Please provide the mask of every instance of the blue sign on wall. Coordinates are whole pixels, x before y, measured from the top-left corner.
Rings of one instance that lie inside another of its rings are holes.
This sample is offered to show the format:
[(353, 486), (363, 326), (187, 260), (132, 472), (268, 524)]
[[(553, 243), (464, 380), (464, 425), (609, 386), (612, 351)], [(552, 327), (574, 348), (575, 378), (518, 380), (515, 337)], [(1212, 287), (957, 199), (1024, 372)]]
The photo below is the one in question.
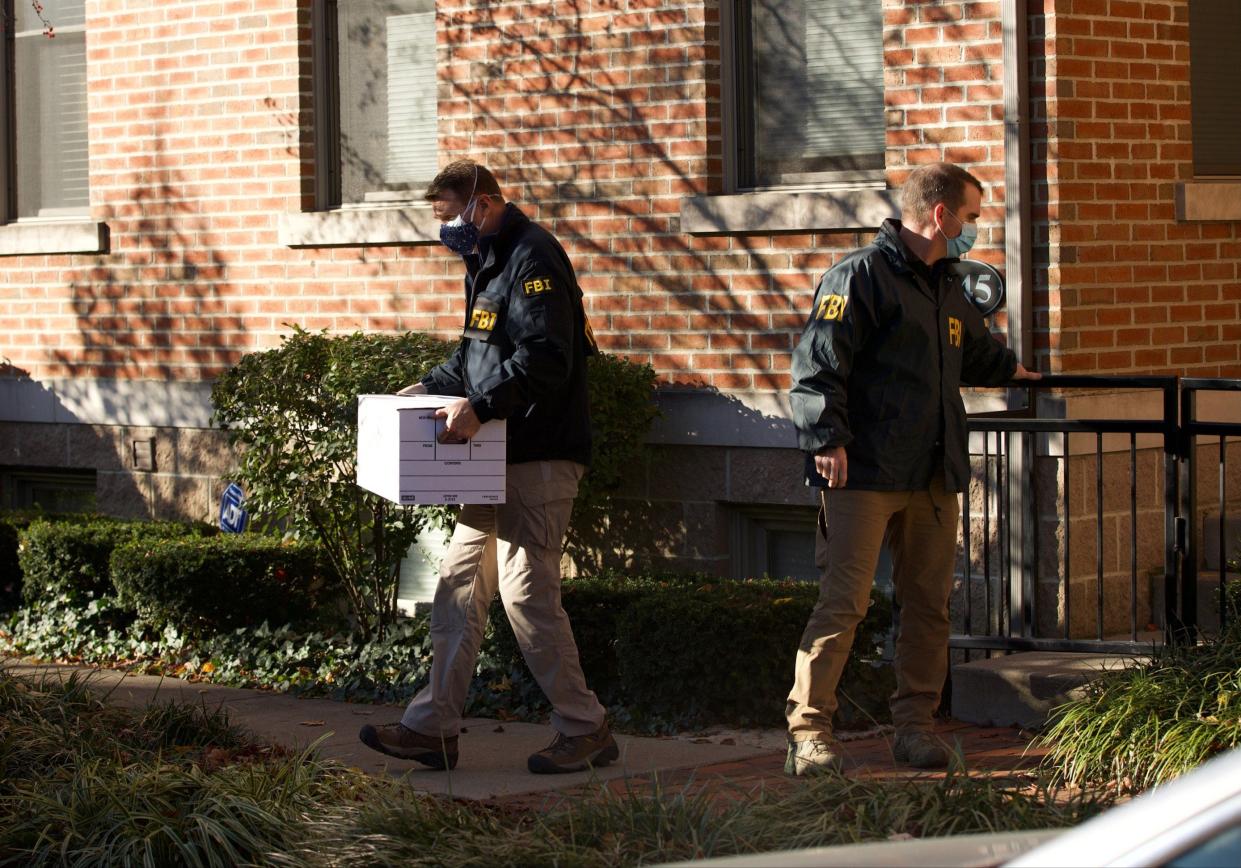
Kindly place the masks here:
[(243, 505), (245, 498), (241, 487), (236, 483), (229, 483), (221, 496), (219, 524), (222, 531), (232, 533), (240, 533), (246, 530), (249, 520), (249, 516)]

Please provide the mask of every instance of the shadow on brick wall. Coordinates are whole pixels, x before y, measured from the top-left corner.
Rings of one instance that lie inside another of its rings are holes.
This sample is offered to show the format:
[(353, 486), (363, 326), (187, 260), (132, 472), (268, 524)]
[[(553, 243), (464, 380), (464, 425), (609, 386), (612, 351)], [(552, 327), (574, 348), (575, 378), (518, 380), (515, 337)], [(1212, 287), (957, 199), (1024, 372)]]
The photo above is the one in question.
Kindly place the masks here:
[[(185, 483), (155, 477), (162, 453), (173, 455), (180, 431), (153, 420), (179, 417), (170, 403), (177, 391), (145, 387), (155, 383), (202, 382), (212, 378), (240, 359), (247, 341), (244, 321), (228, 298), (235, 294), (226, 260), (216, 249), (218, 226), (213, 226), (202, 211), (212, 205), (201, 198), (180, 154), (170, 154), (166, 138), (173, 121), (151, 120), (151, 137), (141, 140), (150, 152), (132, 155), (114, 183), (131, 185), (120, 195), (105, 189), (96, 216), (110, 227), (110, 249), (79, 269), (70, 283), (70, 299), (80, 346), (52, 350), (55, 373), (65, 393), (52, 396), (70, 417), (61, 422), (79, 421), (72, 410), (75, 403), (90, 402), (88, 419), (118, 420), (118, 425), (70, 425), (60, 437), (79, 442), (67, 466), (96, 466), (116, 489), (100, 489), (100, 504), (117, 513), (172, 517), (202, 511), (188, 506)], [(155, 94), (149, 105), (172, 109), (171, 94)], [(135, 441), (150, 441), (150, 455), (132, 455)], [(94, 445), (88, 442), (87, 430), (94, 431)]]

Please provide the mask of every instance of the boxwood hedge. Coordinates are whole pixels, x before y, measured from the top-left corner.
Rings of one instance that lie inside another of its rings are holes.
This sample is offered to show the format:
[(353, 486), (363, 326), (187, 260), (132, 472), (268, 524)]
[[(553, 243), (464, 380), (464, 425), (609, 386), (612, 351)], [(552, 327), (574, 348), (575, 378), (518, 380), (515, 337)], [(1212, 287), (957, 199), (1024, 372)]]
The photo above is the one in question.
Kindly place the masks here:
[(74, 516), (66, 518), (33, 520), (20, 534), (18, 561), (21, 572), (22, 594), (26, 603), (47, 600), (62, 594), (76, 595), (83, 594), (98, 598), (113, 591), (108, 562), (115, 547), (137, 540), (200, 536), (214, 532), (210, 525), (165, 521), (135, 521), (96, 516)]
[[(627, 576), (612, 574), (564, 581), (561, 601), (571, 620), (588, 684), (606, 705), (624, 707), (637, 718), (693, 723), (727, 721), (745, 724), (778, 724), (792, 680), (796, 653), (805, 625), (818, 596), (817, 584), (768, 580), (726, 580), (700, 575)], [(843, 702), (836, 723), (843, 729), (883, 718), (892, 684), (891, 668), (879, 665), (880, 649), (891, 623), (891, 608), (886, 596), (873, 592), (870, 610), (859, 628), (841, 687), (851, 701)], [(524, 671), (524, 661), (498, 599), (491, 612), (490, 648), (497, 662)]]
[(208, 537), (144, 538), (119, 546), (111, 553), (110, 572), (122, 605), (134, 609), (143, 620), (158, 627), (172, 626), (189, 635), (201, 635), (267, 623), (275, 625), (304, 623), (313, 617), (319, 604), (338, 591), (317, 544), (305, 542), (282, 542), (275, 537), (246, 533)]

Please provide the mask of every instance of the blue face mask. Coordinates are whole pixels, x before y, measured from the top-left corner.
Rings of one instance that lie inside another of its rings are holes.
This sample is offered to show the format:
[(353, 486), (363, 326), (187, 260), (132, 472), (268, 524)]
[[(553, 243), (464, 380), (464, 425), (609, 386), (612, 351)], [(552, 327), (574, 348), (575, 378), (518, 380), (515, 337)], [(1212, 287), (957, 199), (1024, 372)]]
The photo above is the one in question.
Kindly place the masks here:
[(465, 214), (472, 210), (472, 203), (467, 209), (450, 221), (441, 225), (439, 232), (441, 243), (451, 251), (461, 256), (465, 256), (476, 249), (479, 239), (479, 229), (471, 222), (465, 218)]
[[(962, 223), (958, 220), (961, 226), (961, 230), (958, 236), (951, 238), (944, 235), (947, 245), (947, 256), (953, 258), (959, 258), (965, 255), (973, 246), (976, 240), (978, 231), (975, 223)], [(953, 215), (954, 220), (959, 219)]]
[(480, 234), (479, 230), (467, 217), (473, 210), (477, 203), (473, 196), (477, 190), (478, 168), (476, 163), (472, 188), (465, 207), (459, 215), (448, 222), (441, 225), (439, 235), (442, 244), (457, 255), (464, 256), (474, 251), (478, 244)]

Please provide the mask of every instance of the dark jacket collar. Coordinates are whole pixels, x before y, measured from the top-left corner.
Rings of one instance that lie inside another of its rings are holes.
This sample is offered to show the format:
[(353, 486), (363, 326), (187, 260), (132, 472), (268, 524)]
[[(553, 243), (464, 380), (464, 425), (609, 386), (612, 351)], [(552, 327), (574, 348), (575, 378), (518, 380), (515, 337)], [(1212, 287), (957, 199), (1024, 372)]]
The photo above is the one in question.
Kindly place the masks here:
[(480, 257), (483, 267), (490, 265), (493, 259), (506, 253), (511, 247), (514, 240), (529, 221), (528, 217), (516, 206), (512, 202), (507, 202), (497, 232), (479, 238), (479, 249)]
[(944, 264), (954, 260), (941, 259), (932, 266), (928, 266), (909, 248), (900, 235), (902, 224), (897, 218), (886, 218), (882, 224), (873, 243), (881, 250), (897, 273), (909, 274), (919, 288), (933, 299), (937, 298), (936, 286), (940, 283), (938, 276)]

